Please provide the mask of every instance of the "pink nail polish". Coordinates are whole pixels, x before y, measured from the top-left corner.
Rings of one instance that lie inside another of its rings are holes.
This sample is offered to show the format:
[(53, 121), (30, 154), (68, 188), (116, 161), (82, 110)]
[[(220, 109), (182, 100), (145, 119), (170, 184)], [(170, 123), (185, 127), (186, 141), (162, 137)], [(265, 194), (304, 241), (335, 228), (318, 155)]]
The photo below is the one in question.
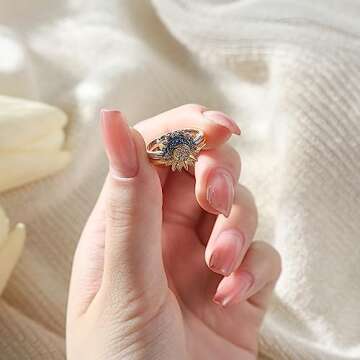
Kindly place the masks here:
[(223, 169), (216, 169), (213, 173), (209, 175), (207, 186), (207, 199), (212, 208), (227, 217), (229, 216), (231, 208), (233, 203), (234, 195), (234, 189), (233, 178), (227, 170)]
[(209, 266), (212, 270), (225, 276), (230, 275), (235, 269), (238, 263), (239, 257), (241, 253), (244, 243), (244, 239), (243, 235), (240, 231), (233, 229), (222, 231), (215, 240), (215, 242), (209, 262)]
[[(252, 286), (254, 282), (253, 276), (248, 272), (244, 271), (235, 275), (231, 275), (233, 278), (227, 283), (223, 280), (220, 284), (218, 289), (213, 299), (214, 302), (223, 306), (224, 307), (234, 304), (238, 303), (247, 298), (247, 295)], [(227, 281), (230, 278), (226, 278)]]
[(205, 111), (204, 113), (203, 111), (203, 116), (209, 120), (213, 121), (214, 122), (219, 125), (223, 126), (227, 128), (233, 133), (239, 135), (241, 134), (241, 130), (237, 124), (232, 118), (225, 114), (221, 112), (217, 111)]
[(116, 110), (101, 110), (101, 119), (102, 131), (106, 152), (109, 160), (111, 172), (117, 177), (122, 178), (127, 178), (134, 177), (138, 170), (138, 163), (136, 149), (130, 130), (121, 112)]

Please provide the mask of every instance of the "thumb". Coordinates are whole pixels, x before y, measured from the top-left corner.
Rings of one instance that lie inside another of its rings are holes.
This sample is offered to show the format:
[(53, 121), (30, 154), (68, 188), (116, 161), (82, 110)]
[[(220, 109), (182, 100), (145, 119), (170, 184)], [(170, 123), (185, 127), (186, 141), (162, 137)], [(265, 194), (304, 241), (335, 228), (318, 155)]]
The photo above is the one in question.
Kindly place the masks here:
[(159, 178), (156, 171), (150, 163), (147, 156), (143, 138), (137, 131), (129, 128), (121, 112), (110, 110), (103, 110), (101, 119), (104, 142), (110, 165), (110, 169), (103, 193), (105, 197), (105, 235), (104, 268), (102, 285), (106, 292), (110, 291), (115, 297), (117, 302), (127, 303), (132, 300), (140, 297), (148, 296), (152, 299), (167, 292), (166, 278), (162, 261), (161, 239), (162, 219), (162, 190)]

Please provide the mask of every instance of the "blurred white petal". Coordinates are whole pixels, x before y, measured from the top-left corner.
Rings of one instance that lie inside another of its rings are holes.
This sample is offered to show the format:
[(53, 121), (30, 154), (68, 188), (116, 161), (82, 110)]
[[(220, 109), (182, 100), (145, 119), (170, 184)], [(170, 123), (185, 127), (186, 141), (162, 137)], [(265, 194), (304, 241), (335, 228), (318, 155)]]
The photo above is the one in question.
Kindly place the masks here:
[(9, 235), (0, 248), (0, 294), (1, 294), (21, 254), (24, 244), (26, 233), (24, 224), (18, 224), (15, 229), (11, 231)]
[(70, 153), (66, 151), (28, 151), (26, 152), (12, 152), (0, 154), (0, 192), (23, 185), (30, 182), (50, 175), (64, 168), (70, 162)]
[(33, 142), (28, 144), (24, 144), (24, 145), (17, 148), (17, 151), (25, 151), (50, 150), (57, 150), (62, 148), (65, 139), (65, 135), (63, 130), (61, 129), (55, 129), (39, 139)]
[(37, 102), (15, 98), (4, 96), (0, 96), (0, 151), (5, 150), (21, 148), (26, 144), (32, 143), (37, 140), (58, 129), (62, 129), (67, 124), (67, 117), (65, 113), (58, 108), (45, 104)]
[(9, 230), (9, 220), (5, 213), (5, 211), (0, 207), (0, 250), (1, 248), (3, 243), (4, 243), (8, 236)]

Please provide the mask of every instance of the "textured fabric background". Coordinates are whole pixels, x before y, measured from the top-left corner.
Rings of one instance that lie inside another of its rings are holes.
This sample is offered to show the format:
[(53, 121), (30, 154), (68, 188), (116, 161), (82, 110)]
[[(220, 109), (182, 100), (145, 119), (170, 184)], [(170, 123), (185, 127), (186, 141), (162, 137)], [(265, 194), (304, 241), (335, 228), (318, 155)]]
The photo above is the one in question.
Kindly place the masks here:
[(235, 144), (244, 160), (242, 180), (256, 195), (260, 213), (260, 224), (257, 238), (272, 242), (283, 256), (283, 273), (261, 335), (261, 351), (273, 360), (292, 359), (360, 359), (360, 34), (360, 3), (355, 0), (222, 0), (156, 0), (152, 2), (137, 0), (0, 0), (0, 93), (45, 101), (65, 109), (70, 118), (67, 146), (73, 153), (73, 163), (59, 175), (1, 195), (0, 200), (12, 220), (26, 222), (29, 233), (24, 253), (0, 301), (0, 360), (63, 359), (65, 307), (72, 255), (82, 227), (99, 191), (106, 172), (106, 163), (99, 139), (97, 120), (99, 108), (107, 106), (121, 108), (132, 123), (183, 103), (196, 102), (231, 114), (243, 129), (243, 137)]

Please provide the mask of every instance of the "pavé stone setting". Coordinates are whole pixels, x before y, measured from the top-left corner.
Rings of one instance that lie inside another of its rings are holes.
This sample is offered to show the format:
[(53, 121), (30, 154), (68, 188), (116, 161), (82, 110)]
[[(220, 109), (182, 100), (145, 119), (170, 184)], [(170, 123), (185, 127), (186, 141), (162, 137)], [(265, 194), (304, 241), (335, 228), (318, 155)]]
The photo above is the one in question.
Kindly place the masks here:
[(151, 158), (157, 160), (157, 162), (171, 167), (172, 171), (176, 170), (180, 171), (184, 168), (188, 171), (189, 166), (193, 166), (197, 160), (200, 151), (205, 145), (205, 141), (203, 133), (195, 129), (186, 129), (182, 130), (177, 130), (157, 138), (148, 145), (148, 153)]

